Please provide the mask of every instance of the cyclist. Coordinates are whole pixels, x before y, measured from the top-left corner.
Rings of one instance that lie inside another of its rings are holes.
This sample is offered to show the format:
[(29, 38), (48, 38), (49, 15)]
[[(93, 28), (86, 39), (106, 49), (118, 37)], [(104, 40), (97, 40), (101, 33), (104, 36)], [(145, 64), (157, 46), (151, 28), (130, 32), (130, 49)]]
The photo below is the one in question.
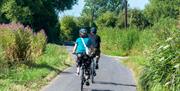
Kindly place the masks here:
[[(76, 39), (76, 41), (73, 49), (73, 53), (76, 53), (77, 55), (77, 62), (76, 60), (77, 64), (77, 75), (79, 75), (80, 71), (80, 67), (81, 67), (83, 59), (82, 61), (82, 59), (85, 54), (86, 56), (86, 49), (83, 43), (83, 40), (85, 44), (88, 48), (92, 48), (92, 42), (90, 38), (88, 37), (86, 29), (80, 29), (79, 31), (79, 35), (80, 37)], [(88, 82), (89, 78), (88, 76), (88, 79), (86, 83), (87, 84), (89, 84), (89, 80)], [(91, 63), (90, 61), (89, 65)], [(90, 68), (90, 65), (89, 66)]]
[(97, 33), (97, 29), (94, 27), (92, 27), (91, 30), (89, 37), (91, 38), (93, 47), (93, 51), (94, 53), (93, 54), (95, 55), (93, 55), (96, 59), (95, 58), (96, 62), (96, 69), (100, 68), (99, 67), (98, 65), (100, 57), (100, 52), (101, 54), (100, 47), (101, 39), (99, 35), (95, 34)]

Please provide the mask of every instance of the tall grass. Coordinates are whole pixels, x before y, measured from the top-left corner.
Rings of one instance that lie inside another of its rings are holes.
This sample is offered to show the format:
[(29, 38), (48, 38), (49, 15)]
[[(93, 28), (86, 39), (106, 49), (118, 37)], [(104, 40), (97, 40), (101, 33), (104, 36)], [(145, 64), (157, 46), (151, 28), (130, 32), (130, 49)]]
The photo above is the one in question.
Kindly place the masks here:
[(179, 31), (175, 29), (174, 31), (173, 29), (169, 32), (171, 32), (165, 40), (161, 41), (158, 42), (154, 48), (154, 49), (151, 54), (150, 59), (146, 65), (142, 75), (141, 74), (140, 83), (141, 83), (144, 90), (147, 91), (160, 91), (158, 90), (165, 91), (179, 91), (180, 89), (180, 84), (179, 86), (180, 80), (180, 76), (179, 78), (180, 70), (180, 63), (179, 59), (180, 55), (180, 48), (179, 44), (180, 42), (179, 35)]
[(16, 64), (27, 63), (29, 61), (33, 61), (38, 55), (42, 54), (42, 52), (45, 47), (46, 41), (46, 37), (43, 32), (39, 32), (36, 36), (32, 31), (32, 29), (28, 27), (24, 27), (23, 25), (19, 24), (4, 24), (0, 25), (0, 45), (3, 50), (4, 60), (8, 62), (5, 62), (11, 65), (9, 66)]
[(102, 41), (101, 46), (102, 44), (101, 48), (102, 46), (102, 51), (105, 53), (113, 55), (120, 55), (125, 56), (129, 55), (130, 51), (133, 47), (133, 46), (139, 39), (139, 32), (141, 32), (134, 29), (122, 30), (121, 30), (117, 28), (105, 28), (101, 29), (98, 33), (101, 37)]
[(0, 74), (0, 91), (38, 91), (40, 90), (42, 86), (46, 85), (53, 78), (63, 70), (71, 65), (71, 61), (68, 59), (68, 54), (65, 48), (57, 45), (52, 44), (48, 44), (45, 49), (44, 53), (36, 59), (35, 63), (31, 64), (31, 66), (23, 65), (20, 66), (22, 67), (14, 67), (10, 69), (9, 69), (5, 72)]
[(169, 18), (165, 18), (167, 19), (160, 19), (160, 21), (156, 23), (153, 27), (143, 30), (139, 31), (131, 28), (127, 30), (122, 30), (114, 28), (104, 28), (99, 31), (99, 35), (101, 36), (102, 40), (102, 51), (107, 54), (114, 55), (128, 55), (130, 56), (129, 60), (125, 60), (123, 63), (127, 64), (134, 72), (136, 77), (138, 86), (138, 90), (143, 91), (179, 91), (180, 89), (180, 79), (179, 75), (180, 73), (180, 48), (179, 44), (180, 42), (179, 29), (176, 28), (176, 20)]

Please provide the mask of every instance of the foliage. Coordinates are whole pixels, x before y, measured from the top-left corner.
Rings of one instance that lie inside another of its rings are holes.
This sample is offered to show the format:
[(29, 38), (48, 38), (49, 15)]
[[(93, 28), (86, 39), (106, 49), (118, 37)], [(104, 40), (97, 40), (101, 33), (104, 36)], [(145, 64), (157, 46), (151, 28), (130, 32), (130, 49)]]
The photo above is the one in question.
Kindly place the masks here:
[(91, 23), (91, 17), (89, 16), (82, 16), (77, 18), (77, 23), (78, 27), (82, 28), (86, 28), (90, 27)]
[(100, 27), (115, 27), (116, 25), (116, 20), (117, 20), (114, 13), (112, 12), (108, 12), (110, 11), (107, 12), (103, 14), (102, 13), (102, 17), (101, 15), (97, 20), (97, 25)]
[(113, 11), (117, 13), (122, 10), (122, 0), (85, 0), (85, 6), (83, 12), (83, 13), (85, 16), (88, 15), (92, 15), (93, 12), (94, 14), (94, 15), (96, 18), (101, 15), (107, 11)]
[(77, 26), (75, 18), (70, 16), (64, 16), (61, 21), (60, 23), (61, 27), (61, 31), (60, 32), (64, 38), (62, 39), (67, 40), (71, 40), (75, 39), (78, 35), (78, 26)]
[(40, 30), (40, 32), (34, 34), (33, 38), (31, 40), (31, 50), (33, 58), (36, 58), (43, 54), (44, 49), (45, 50), (47, 42), (46, 37), (44, 31), (45, 30)]
[(180, 71), (180, 65), (179, 61), (180, 53), (179, 55), (180, 50), (179, 41), (180, 43), (179, 36), (179, 31), (175, 29), (172, 30), (174, 31), (169, 32), (169, 34), (170, 36), (166, 38), (166, 40), (161, 41), (157, 44), (152, 52), (152, 54), (150, 57), (150, 59), (146, 65), (142, 75), (141, 74), (141, 79), (140, 81), (142, 86), (145, 91), (154, 91), (161, 90), (166, 91), (164, 90), (171, 91), (178, 91), (180, 87), (179, 83), (180, 83), (179, 73)]
[(130, 29), (127, 30), (129, 31), (123, 30), (121, 30), (117, 28), (102, 28), (104, 29), (99, 29), (102, 31), (99, 31), (99, 35), (101, 36), (102, 41), (101, 46), (102, 44), (101, 48), (102, 46), (102, 51), (108, 54), (114, 55), (118, 55), (119, 57), (119, 55), (124, 56), (129, 55), (130, 51), (133, 47), (136, 42), (137, 42), (139, 38), (139, 34), (141, 32), (136, 30)]
[(117, 17), (116, 26), (116, 27), (121, 29), (124, 28), (125, 24), (124, 13), (122, 12), (120, 12)]
[(1, 70), (0, 79), (0, 91), (38, 91), (45, 85), (49, 83), (50, 79), (51, 80), (63, 70), (68, 67), (72, 63), (68, 60), (67, 59), (68, 55), (65, 48), (57, 45), (52, 44), (48, 44), (44, 51), (43, 55), (39, 56), (36, 60), (34, 64), (30, 64), (32, 65), (29, 67), (25, 65), (19, 66), (21, 67), (6, 68), (6, 70), (2, 71)]
[(177, 18), (177, 15), (179, 15), (180, 9), (179, 10), (180, 1), (178, 0), (162, 0), (164, 1), (160, 0), (149, 0), (149, 3), (146, 7), (144, 11), (145, 16), (146, 16), (151, 23), (156, 22), (158, 22), (160, 18), (161, 17), (165, 18), (166, 17)]
[[(36, 37), (36, 35), (33, 35), (32, 30), (28, 27), (24, 27), (23, 25), (19, 24), (4, 24), (0, 25), (0, 31), (1, 35), (0, 36), (1, 48), (3, 49), (4, 53), (5, 54), (3, 54), (5, 58), (4, 60), (8, 62), (5, 63), (11, 64), (10, 66), (14, 65), (15, 66), (14, 64), (25, 63), (30, 62), (28, 61), (33, 61), (34, 58), (38, 56), (36, 55), (41, 55), (46, 43), (46, 38), (44, 34), (45, 33), (39, 32)], [(37, 38), (41, 38), (42, 39), (37, 39)], [(38, 48), (38, 50), (35, 49)]]
[(60, 35), (56, 35), (58, 31), (57, 29), (59, 29), (58, 26), (58, 13), (59, 11), (63, 11), (69, 9), (71, 9), (73, 4), (75, 4), (77, 0), (34, 0), (36, 1), (28, 0), (1, 0), (0, 5), (0, 15), (3, 15), (1, 16), (0, 17), (0, 21), (5, 22), (6, 18), (8, 22), (19, 22), (25, 25), (29, 25), (30, 26), (37, 31), (43, 29), (44, 29), (48, 37), (48, 41), (52, 42)]
[(133, 9), (129, 10), (129, 24), (132, 28), (134, 26), (140, 29), (142, 29), (150, 25), (149, 21), (148, 21), (141, 10), (136, 9)]
[(30, 7), (24, 7), (18, 6), (17, 2), (14, 0), (8, 0), (5, 2), (4, 0), (4, 3), (1, 8), (1, 12), (5, 13), (6, 18), (13, 21), (14, 22), (22, 22), (26, 24), (30, 24), (32, 19), (31, 18), (31, 12), (29, 8)]

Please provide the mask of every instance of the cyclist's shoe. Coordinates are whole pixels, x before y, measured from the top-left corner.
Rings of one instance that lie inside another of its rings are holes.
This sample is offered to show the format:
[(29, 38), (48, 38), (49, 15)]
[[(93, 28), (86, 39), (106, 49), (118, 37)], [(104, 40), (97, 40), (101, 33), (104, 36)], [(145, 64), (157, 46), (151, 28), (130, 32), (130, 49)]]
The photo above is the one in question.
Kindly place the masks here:
[(88, 79), (86, 82), (86, 86), (89, 86), (90, 84)]
[(96, 72), (94, 71), (93, 75), (96, 76)]
[(80, 72), (80, 68), (78, 66), (77, 68), (76, 75), (79, 76)]
[(80, 76), (79, 73), (74, 74), (77, 76)]
[(99, 67), (97, 63), (96, 65), (96, 69), (99, 69)]

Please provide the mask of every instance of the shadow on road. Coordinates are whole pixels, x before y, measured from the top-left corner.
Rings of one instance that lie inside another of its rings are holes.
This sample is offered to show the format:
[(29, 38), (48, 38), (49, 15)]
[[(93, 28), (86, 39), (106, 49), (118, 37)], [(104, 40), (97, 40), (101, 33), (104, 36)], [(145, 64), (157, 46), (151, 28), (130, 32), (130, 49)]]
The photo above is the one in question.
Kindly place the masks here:
[(102, 90), (94, 89), (90, 90), (93, 91), (114, 91), (112, 90), (106, 90), (100, 89)]
[[(42, 64), (30, 63), (26, 64), (30, 67), (37, 68), (44, 68), (48, 69), (52, 71), (54, 71), (58, 73), (67, 74), (72, 74), (74, 73), (68, 72), (62, 72), (64, 71), (59, 69), (46, 64)], [(66, 64), (64, 64), (69, 67), (71, 66)]]
[(76, 73), (70, 72), (62, 72), (59, 74), (74, 74)]
[(72, 41), (68, 42), (64, 42), (63, 45), (66, 46), (74, 46), (75, 43)]
[[(136, 87), (136, 85), (130, 84), (124, 84), (120, 83), (108, 82), (96, 81), (95, 84), (103, 84), (112, 85), (116, 85), (127, 86)], [(99, 91), (99, 90), (98, 89), (98, 91)], [(104, 90), (103, 89), (103, 91), (104, 91)]]

